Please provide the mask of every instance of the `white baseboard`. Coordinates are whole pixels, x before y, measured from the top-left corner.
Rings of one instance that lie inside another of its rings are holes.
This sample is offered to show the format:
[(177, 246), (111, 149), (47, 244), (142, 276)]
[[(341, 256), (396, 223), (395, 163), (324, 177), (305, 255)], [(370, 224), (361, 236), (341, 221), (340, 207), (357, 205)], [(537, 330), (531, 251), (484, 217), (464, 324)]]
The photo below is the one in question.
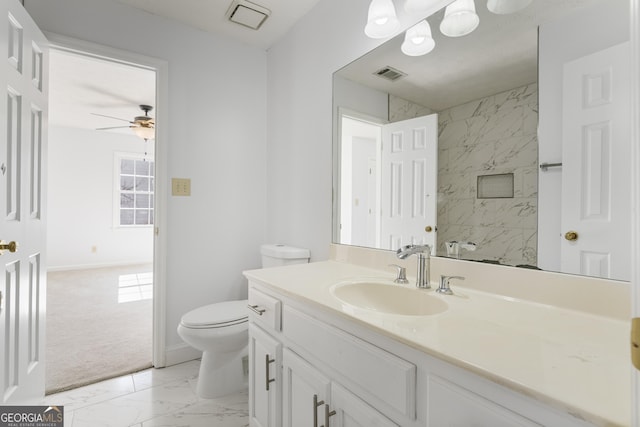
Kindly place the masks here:
[(174, 365), (201, 358), (202, 352), (197, 350), (192, 347), (184, 343), (180, 344), (166, 348), (165, 353), (165, 357), (166, 366)]
[(100, 268), (121, 267), (125, 267), (134, 265), (145, 264), (153, 264), (153, 259), (149, 260), (141, 260), (124, 262), (114, 263), (83, 264), (74, 265), (54, 266), (47, 266), (47, 272), (52, 272), (71, 271), (76, 270), (95, 269)]

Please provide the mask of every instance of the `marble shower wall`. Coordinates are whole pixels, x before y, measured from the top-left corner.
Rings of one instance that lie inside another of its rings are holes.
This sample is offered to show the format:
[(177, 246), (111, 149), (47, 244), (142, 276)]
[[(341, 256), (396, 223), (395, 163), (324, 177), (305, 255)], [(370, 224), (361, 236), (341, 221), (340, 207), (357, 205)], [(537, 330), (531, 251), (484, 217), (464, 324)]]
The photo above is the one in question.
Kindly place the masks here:
[(388, 106), (389, 122), (395, 122), (428, 115), (434, 112), (429, 108), (390, 94), (388, 100)]
[[(537, 129), (538, 119), (537, 84), (533, 83), (522, 87), (503, 92), (438, 112), (439, 135), (438, 184), (438, 255), (446, 255), (444, 241), (471, 241), (477, 244), (476, 252), (462, 252), (461, 257), (466, 259), (489, 260), (511, 265), (537, 265), (537, 175), (538, 154)], [(477, 176), (505, 173), (514, 173), (514, 198), (477, 199)], [(389, 95), (389, 122), (395, 122), (434, 113), (431, 109), (396, 96)]]
[[(465, 252), (460, 255), (466, 259), (491, 260), (512, 265), (536, 265), (537, 257), (537, 172), (538, 157), (537, 128), (538, 118), (537, 87), (535, 83), (461, 105), (439, 112), (438, 207), (438, 254), (447, 255), (443, 242), (451, 240), (471, 241), (477, 244), (476, 252)], [(505, 173), (514, 173), (514, 198), (477, 199), (477, 176)]]

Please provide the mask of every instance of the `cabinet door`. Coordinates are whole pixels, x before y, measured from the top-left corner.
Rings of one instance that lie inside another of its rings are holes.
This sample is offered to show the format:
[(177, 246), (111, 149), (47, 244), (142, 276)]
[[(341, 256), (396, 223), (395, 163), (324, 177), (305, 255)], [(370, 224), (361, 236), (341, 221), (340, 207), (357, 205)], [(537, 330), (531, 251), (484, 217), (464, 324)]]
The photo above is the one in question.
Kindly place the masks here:
[(279, 427), (281, 420), (281, 404), (282, 382), (281, 372), (282, 360), (282, 344), (255, 325), (249, 324), (249, 359), (250, 365), (249, 388), (249, 403), (250, 427)]
[(532, 427), (540, 425), (474, 393), (438, 377), (429, 376), (428, 395), (428, 427), (466, 427), (470, 426), (479, 427)]
[(323, 375), (291, 350), (284, 348), (283, 353), (283, 375), (284, 379), (283, 390), (283, 427), (319, 427), (323, 425), (324, 405), (330, 401), (330, 380)]
[(321, 423), (326, 427), (399, 427), (393, 422), (350, 392), (335, 383), (332, 383), (331, 390), (331, 404), (329, 408), (331, 411), (335, 411), (335, 414), (328, 416), (328, 423), (325, 416), (330, 414), (324, 414), (325, 407), (320, 415), (322, 420)]

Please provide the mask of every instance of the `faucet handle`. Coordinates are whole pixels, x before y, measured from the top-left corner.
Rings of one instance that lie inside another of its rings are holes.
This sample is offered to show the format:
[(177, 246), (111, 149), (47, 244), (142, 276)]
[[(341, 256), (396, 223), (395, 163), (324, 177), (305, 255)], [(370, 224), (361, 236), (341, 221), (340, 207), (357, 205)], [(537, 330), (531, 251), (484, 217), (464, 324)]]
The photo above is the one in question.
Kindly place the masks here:
[(454, 294), (450, 288), (449, 281), (452, 279), (465, 280), (465, 277), (459, 276), (450, 276), (442, 275), (441, 274), (439, 287), (436, 290), (437, 294), (438, 293), (449, 295), (450, 295)]
[(394, 278), (394, 283), (407, 284), (408, 282), (407, 278), (406, 277), (406, 268), (396, 264), (389, 264), (389, 266), (396, 267), (397, 269), (397, 276), (395, 280)]

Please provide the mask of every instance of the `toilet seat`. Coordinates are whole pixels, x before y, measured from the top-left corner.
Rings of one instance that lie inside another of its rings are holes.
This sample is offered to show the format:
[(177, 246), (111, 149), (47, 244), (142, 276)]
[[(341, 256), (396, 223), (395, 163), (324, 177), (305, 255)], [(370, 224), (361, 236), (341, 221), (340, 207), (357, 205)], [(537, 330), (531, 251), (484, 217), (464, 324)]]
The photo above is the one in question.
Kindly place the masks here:
[(187, 328), (197, 329), (220, 328), (232, 326), (248, 322), (247, 300), (241, 300), (239, 301), (229, 301), (212, 304), (197, 308), (183, 315), (181, 321), (181, 325)]

